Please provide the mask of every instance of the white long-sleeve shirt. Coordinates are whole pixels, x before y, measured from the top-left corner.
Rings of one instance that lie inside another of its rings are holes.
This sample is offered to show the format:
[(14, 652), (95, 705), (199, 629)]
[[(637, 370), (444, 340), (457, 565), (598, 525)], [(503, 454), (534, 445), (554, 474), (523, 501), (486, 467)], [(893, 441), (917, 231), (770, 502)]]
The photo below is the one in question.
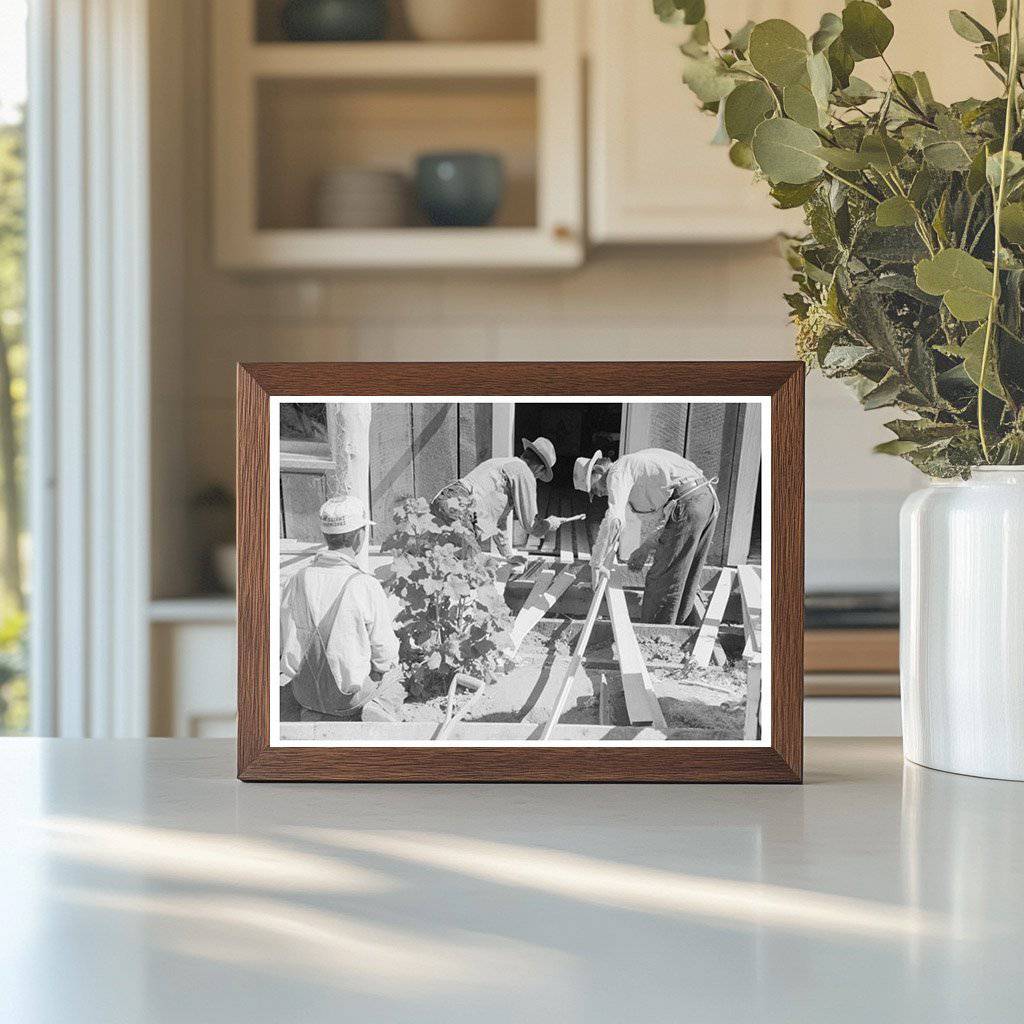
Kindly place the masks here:
[(602, 522), (592, 553), (591, 564), (596, 567), (602, 564), (610, 545), (617, 544), (628, 512), (640, 519), (643, 533), (648, 536), (659, 526), (665, 507), (680, 484), (691, 482), (695, 483), (704, 478), (703, 471), (694, 463), (677, 453), (663, 449), (651, 448), (624, 455), (609, 467), (606, 478), (608, 503), (608, 510)]
[[(399, 646), (385, 592), (377, 579), (361, 570), (353, 555), (327, 550), (318, 554), (312, 564), (296, 573), (284, 588), (280, 613), (281, 638), (280, 661), (280, 685), (291, 683), (295, 699), (306, 708), (327, 713), (343, 714), (361, 705), (374, 687), (369, 678), (370, 672), (385, 673), (397, 663)], [(314, 627), (319, 627), (325, 658)]]

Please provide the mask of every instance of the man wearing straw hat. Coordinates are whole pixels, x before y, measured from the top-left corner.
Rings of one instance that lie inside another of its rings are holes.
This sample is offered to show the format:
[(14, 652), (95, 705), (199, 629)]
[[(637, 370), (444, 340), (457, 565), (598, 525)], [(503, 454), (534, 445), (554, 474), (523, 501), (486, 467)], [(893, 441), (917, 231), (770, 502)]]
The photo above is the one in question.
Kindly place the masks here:
[(627, 513), (639, 518), (644, 541), (629, 557), (629, 569), (640, 572), (652, 554), (653, 563), (646, 576), (642, 612), (642, 622), (668, 624), (685, 622), (692, 612), (701, 570), (705, 562), (720, 507), (714, 488), (715, 480), (708, 480), (696, 465), (673, 451), (651, 448), (628, 454), (613, 462), (598, 450), (593, 456), (577, 458), (574, 468), (574, 486), (590, 496), (607, 496), (609, 505), (592, 552), (591, 565), (596, 577), (609, 571), (610, 556), (617, 548)]
[(443, 488), (431, 503), (431, 510), (440, 521), (449, 523), (459, 520), (474, 531), (481, 545), (493, 538), (503, 557), (510, 559), (514, 556), (507, 532), (510, 516), (514, 516), (528, 533), (534, 536), (543, 536), (560, 527), (565, 520), (557, 516), (540, 517), (537, 510), (537, 480), (548, 482), (552, 481), (556, 454), (552, 441), (539, 436), (535, 441), (522, 438), (523, 451), (519, 456), (492, 458), (481, 463), (464, 476)]
[(295, 573), (284, 589), (280, 611), (281, 644), (280, 657), (280, 683), (301, 706), (300, 719), (317, 721), (326, 718), (398, 721), (397, 709), (406, 696), (397, 674), (399, 645), (385, 593), (379, 581), (361, 568), (358, 561), (367, 528), (373, 525), (360, 498), (350, 495), (328, 499), (320, 508), (320, 523), (326, 546), (309, 565)]

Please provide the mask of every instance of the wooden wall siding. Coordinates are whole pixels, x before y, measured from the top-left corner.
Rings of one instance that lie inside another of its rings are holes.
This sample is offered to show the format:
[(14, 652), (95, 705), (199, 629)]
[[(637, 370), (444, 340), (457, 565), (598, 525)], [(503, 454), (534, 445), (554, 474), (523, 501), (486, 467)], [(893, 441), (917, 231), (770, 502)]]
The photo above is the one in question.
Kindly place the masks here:
[(464, 474), (491, 455), (492, 409), (487, 403), (373, 403), (370, 433), (370, 476), (371, 514), (377, 523), (372, 540), (377, 544), (392, 532), (394, 506), (408, 497), (433, 498), (440, 489)]
[(459, 459), (458, 476), (463, 476), (481, 462), (491, 457), (492, 451), (492, 407), (490, 403), (460, 403), (458, 407)]

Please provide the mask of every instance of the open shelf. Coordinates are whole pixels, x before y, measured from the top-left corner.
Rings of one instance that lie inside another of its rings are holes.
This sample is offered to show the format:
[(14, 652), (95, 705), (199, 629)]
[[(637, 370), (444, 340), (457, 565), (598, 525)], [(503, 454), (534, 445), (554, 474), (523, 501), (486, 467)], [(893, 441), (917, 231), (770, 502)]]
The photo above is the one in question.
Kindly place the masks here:
[(245, 60), (252, 74), (259, 78), (290, 77), (424, 77), (499, 76), (536, 74), (541, 68), (544, 52), (536, 44), (525, 42), (464, 44), (460, 43), (406, 42), (338, 43), (282, 43), (255, 45), (248, 49)]
[[(536, 0), (531, 38), (499, 42), (443, 43), (412, 41), (398, 22), (397, 37), (379, 42), (309, 43), (280, 41), (278, 0), (219, 0), (213, 8), (214, 241), (217, 264), (229, 269), (268, 269), (368, 267), (565, 267), (578, 265), (583, 259), (582, 172), (582, 75), (577, 0)], [(315, 197), (325, 175), (347, 167), (400, 172), (407, 180), (411, 197), (416, 158), (423, 153), (454, 150), (499, 154), (504, 167), (505, 185), (502, 202), (491, 224), (475, 228), (433, 228), (410, 201), (408, 215), (400, 228), (340, 228), (319, 225)]]

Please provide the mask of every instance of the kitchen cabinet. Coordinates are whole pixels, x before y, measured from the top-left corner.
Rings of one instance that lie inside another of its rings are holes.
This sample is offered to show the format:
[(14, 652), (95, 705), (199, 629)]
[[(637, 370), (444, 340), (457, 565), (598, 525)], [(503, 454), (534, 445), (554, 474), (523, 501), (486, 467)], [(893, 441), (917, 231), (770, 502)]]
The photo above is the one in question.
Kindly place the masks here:
[[(730, 164), (725, 148), (709, 145), (717, 127), (713, 118), (699, 111), (692, 95), (682, 83), (678, 45), (688, 37), (689, 27), (660, 23), (647, 0), (590, 0), (588, 19), (588, 119), (589, 235), (594, 243), (662, 242), (698, 243), (757, 240), (802, 227), (801, 211), (776, 211), (769, 201), (766, 184), (753, 182), (751, 174)], [(905, 1), (886, 10), (897, 30), (888, 56), (894, 67), (928, 71), (936, 97), (942, 100), (993, 95), (998, 84), (973, 56), (971, 45), (954, 34), (943, 8)], [(807, 0), (740, 0), (709, 6), (714, 32), (739, 27), (747, 20), (788, 19), (809, 34), (817, 27), (821, 12), (843, 6)], [(988, 24), (993, 19), (989, 0), (973, 0), (960, 6)], [(885, 69), (877, 62), (857, 66), (861, 77), (878, 79)]]
[[(272, 269), (385, 267), (552, 267), (577, 265), (583, 258), (582, 98), (579, 0), (535, 0), (535, 38), (480, 42), (432, 42), (400, 36), (371, 42), (296, 42), (282, 39), (273, 0), (219, 0), (211, 6), (214, 254), (218, 267), (234, 269)], [(484, 227), (432, 227), (407, 195), (404, 227), (324, 227), (317, 217), (315, 197), (327, 175), (352, 168), (400, 173), (410, 194), (416, 160), (423, 152), (488, 151), (501, 156), (505, 178), (504, 193), (494, 223)]]

